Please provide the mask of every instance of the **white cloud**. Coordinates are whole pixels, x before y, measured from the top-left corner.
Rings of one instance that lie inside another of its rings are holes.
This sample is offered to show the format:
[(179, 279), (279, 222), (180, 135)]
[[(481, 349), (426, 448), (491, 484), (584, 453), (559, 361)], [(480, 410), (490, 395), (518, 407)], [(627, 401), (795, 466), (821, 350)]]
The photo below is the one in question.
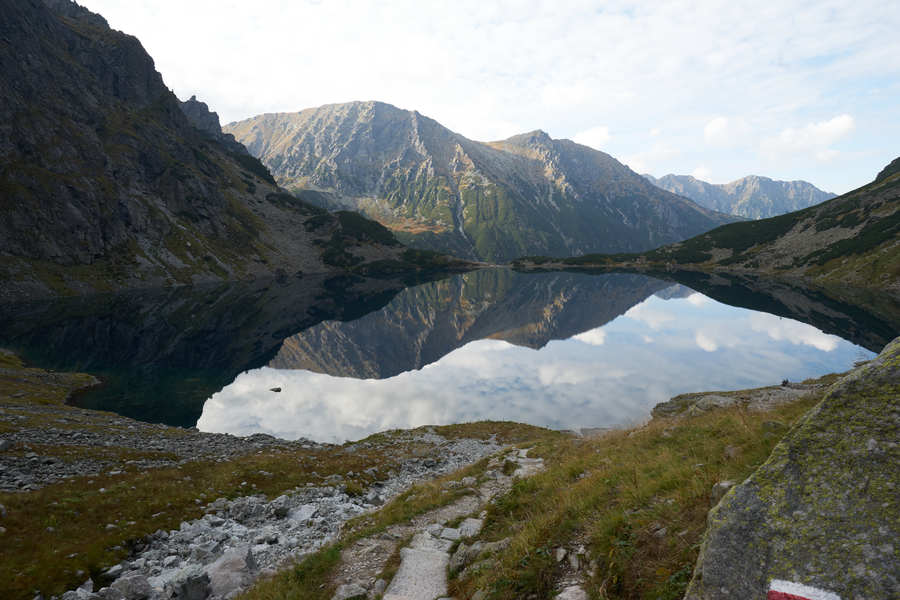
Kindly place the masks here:
[(574, 339), (593, 346), (601, 346), (605, 343), (606, 333), (602, 328), (595, 328), (597, 329), (590, 330), (574, 336)]
[(838, 337), (827, 334), (807, 324), (790, 319), (778, 317), (767, 313), (755, 313), (750, 316), (751, 330), (759, 332), (765, 332), (772, 340), (786, 340), (796, 345), (805, 345), (813, 347), (824, 352), (830, 352), (836, 349), (841, 341)]
[(654, 307), (655, 303), (651, 298), (640, 303), (629, 309), (623, 316), (630, 319), (646, 324), (652, 330), (658, 330), (665, 324), (675, 320), (675, 316), (669, 312)]
[(659, 128), (652, 128), (649, 132), (650, 137), (655, 137), (659, 136), (662, 132), (663, 131)]
[(707, 352), (715, 352), (718, 348), (718, 344), (713, 340), (705, 333), (699, 330), (695, 335), (695, 341), (700, 348)]
[(608, 126), (597, 126), (580, 132), (574, 136), (573, 141), (591, 147), (595, 149), (602, 150), (606, 144), (611, 138), (610, 132)]
[(856, 128), (855, 118), (848, 114), (841, 114), (829, 120), (809, 124), (800, 128), (788, 128), (781, 131), (778, 135), (764, 139), (762, 143), (762, 149), (771, 158), (776, 159), (784, 156), (801, 155), (805, 154), (813, 156), (818, 161), (827, 162), (839, 156), (839, 151), (830, 147), (846, 137)]
[(622, 158), (622, 162), (638, 173), (645, 173), (650, 172), (661, 166), (665, 170), (665, 164), (672, 159), (678, 156), (681, 152), (674, 148), (663, 142), (657, 142), (648, 150), (629, 155)]
[(710, 181), (711, 177), (711, 170), (707, 167), (703, 165), (700, 165), (692, 171), (691, 175), (695, 178), (699, 180), (706, 181)]
[(708, 297), (700, 293), (694, 293), (687, 297), (687, 302), (694, 306), (700, 307), (709, 303), (712, 302)]
[(738, 145), (743, 142), (752, 131), (752, 129), (747, 121), (742, 118), (730, 118), (722, 116), (718, 116), (709, 121), (704, 128), (704, 138), (707, 144), (719, 147), (726, 147)]

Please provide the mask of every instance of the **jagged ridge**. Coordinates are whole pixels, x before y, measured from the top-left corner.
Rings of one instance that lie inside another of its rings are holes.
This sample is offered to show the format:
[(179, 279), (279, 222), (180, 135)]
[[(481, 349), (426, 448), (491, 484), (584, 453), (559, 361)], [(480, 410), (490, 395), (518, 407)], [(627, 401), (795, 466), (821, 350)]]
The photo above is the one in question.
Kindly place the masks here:
[(669, 174), (657, 179), (647, 173), (643, 176), (660, 188), (688, 198), (709, 209), (752, 219), (766, 218), (802, 209), (833, 198), (836, 194), (822, 191), (810, 183), (803, 181), (780, 181), (760, 176), (752, 175), (724, 184), (712, 184), (687, 175), (677, 175)]
[(454, 252), (461, 256), (502, 261), (526, 254), (576, 255), (588, 252), (645, 250), (699, 233), (730, 219), (657, 188), (608, 155), (567, 140), (554, 140), (541, 130), (490, 143), (475, 142), (449, 130), (426, 116), (379, 102), (353, 102), (309, 109), (296, 113), (265, 114), (224, 127), (270, 168), (280, 184), (300, 194), (309, 189), (328, 192), (330, 206), (352, 207), (398, 231), (399, 238), (420, 247)]

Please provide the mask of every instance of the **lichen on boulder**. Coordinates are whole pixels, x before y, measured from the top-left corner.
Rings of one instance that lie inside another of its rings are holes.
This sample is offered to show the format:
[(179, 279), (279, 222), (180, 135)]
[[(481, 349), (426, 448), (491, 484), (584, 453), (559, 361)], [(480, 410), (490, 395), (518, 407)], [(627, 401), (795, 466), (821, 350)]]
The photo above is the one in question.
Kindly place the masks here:
[(868, 598), (900, 598), (900, 434), (900, 338), (896, 338), (874, 360), (852, 371), (829, 388), (822, 401), (795, 425), (760, 468), (744, 482), (730, 490), (709, 514), (709, 524), (686, 600), (765, 598), (773, 580), (793, 582), (830, 592), (845, 600)]

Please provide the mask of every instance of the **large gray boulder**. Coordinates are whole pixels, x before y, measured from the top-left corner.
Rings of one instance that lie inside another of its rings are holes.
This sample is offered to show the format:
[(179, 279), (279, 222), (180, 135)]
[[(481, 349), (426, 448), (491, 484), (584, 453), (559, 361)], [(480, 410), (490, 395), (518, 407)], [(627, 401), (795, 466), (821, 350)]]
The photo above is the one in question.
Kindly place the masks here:
[(743, 483), (730, 490), (709, 514), (709, 526), (686, 598), (690, 600), (765, 598), (767, 593), (794, 589), (811, 590), (812, 597), (854, 599), (900, 598), (900, 432), (900, 338), (894, 339), (875, 360), (849, 373), (829, 389), (821, 403), (805, 415), (774, 450), (768, 461)]
[(225, 597), (248, 586), (254, 579), (257, 569), (256, 562), (249, 547), (241, 547), (228, 550), (208, 568), (209, 584), (210, 591), (214, 596)]

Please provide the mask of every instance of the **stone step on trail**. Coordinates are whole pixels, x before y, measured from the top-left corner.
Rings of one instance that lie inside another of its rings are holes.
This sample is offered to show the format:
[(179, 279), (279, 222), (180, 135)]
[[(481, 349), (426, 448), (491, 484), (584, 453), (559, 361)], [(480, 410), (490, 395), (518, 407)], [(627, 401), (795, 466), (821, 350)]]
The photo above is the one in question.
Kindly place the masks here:
[[(479, 534), (484, 523), (482, 519), (466, 518), (457, 528), (446, 527), (444, 523), (431, 523), (425, 526), (414, 535), (408, 547), (401, 549), (401, 565), (385, 592), (382, 600), (434, 600), (446, 597), (448, 592), (448, 567), (451, 558), (449, 552), (455, 541), (473, 537)], [(528, 449), (516, 451), (511, 458), (518, 466), (510, 480), (519, 477), (528, 477), (543, 469), (543, 459), (532, 459), (527, 457)]]

